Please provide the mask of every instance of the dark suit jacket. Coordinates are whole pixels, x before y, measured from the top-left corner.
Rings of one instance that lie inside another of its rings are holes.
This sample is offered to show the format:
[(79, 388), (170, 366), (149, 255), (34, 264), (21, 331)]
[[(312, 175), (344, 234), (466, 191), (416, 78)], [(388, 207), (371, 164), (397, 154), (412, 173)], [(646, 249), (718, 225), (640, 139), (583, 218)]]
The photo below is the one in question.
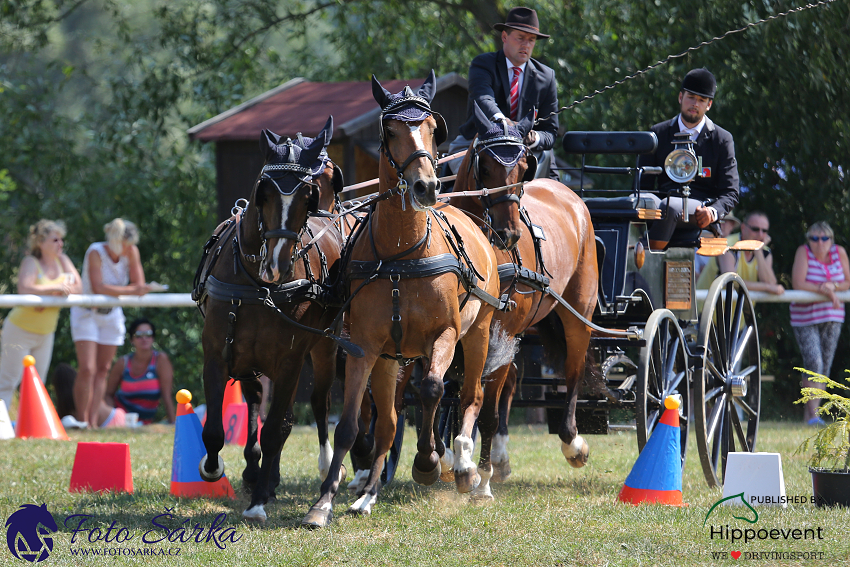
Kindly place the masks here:
[[(706, 116), (706, 124), (697, 138), (694, 149), (697, 156), (701, 156), (703, 169), (709, 168), (710, 177), (697, 176), (690, 184), (692, 198), (704, 201), (716, 209), (720, 220), (733, 209), (739, 199), (739, 180), (732, 136), (729, 132), (718, 126)], [(677, 117), (655, 125), (650, 129), (658, 136), (658, 147), (655, 153), (641, 156), (639, 162), (641, 166), (664, 166), (665, 159), (674, 148), (672, 143), (674, 134), (680, 131)], [(645, 191), (666, 192), (679, 186), (663, 173), (659, 175), (647, 175), (642, 178), (641, 188)]]
[[(476, 101), (487, 117), (491, 118), (500, 111), (506, 117), (510, 117), (510, 82), (505, 53), (501, 50), (496, 52), (486, 53), (478, 56), (472, 61), (469, 72), (469, 93), (467, 109), (467, 122), (460, 127), (460, 134), (471, 140), (477, 132), (474, 122), (473, 101)], [(524, 74), (518, 109), (518, 119), (522, 118), (533, 107), (538, 109), (538, 116), (545, 116), (558, 109), (557, 86), (554, 71), (532, 58), (527, 63)], [(535, 128), (541, 138), (536, 150), (547, 150), (553, 147), (558, 132), (558, 119), (556, 114), (538, 124)]]

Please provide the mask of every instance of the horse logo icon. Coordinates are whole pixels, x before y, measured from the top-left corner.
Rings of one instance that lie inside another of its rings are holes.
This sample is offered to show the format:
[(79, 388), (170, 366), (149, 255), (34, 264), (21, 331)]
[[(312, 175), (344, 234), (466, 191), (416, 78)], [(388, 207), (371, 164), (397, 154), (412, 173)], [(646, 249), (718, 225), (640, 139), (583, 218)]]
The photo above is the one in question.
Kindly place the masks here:
[(51, 534), (57, 531), (58, 527), (52, 515), (47, 509), (46, 505), (24, 504), (15, 512), (9, 516), (6, 522), (7, 532), (7, 543), (10, 551), (16, 558), (35, 563), (41, 562), (48, 558), (53, 548), (53, 538)]

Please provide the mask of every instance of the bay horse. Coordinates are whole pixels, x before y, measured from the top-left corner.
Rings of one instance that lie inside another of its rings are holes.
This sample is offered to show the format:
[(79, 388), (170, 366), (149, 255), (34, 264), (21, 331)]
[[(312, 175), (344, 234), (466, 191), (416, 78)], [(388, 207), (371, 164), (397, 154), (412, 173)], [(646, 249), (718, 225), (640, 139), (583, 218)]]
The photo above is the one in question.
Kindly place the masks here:
[[(517, 123), (492, 123), (475, 103), (474, 108), (477, 135), (458, 170), (454, 192), (492, 188), (498, 190), (488, 195), (451, 198), (452, 204), (470, 214), (471, 218), (487, 221), (495, 233), (492, 241), (497, 253), (504, 291), (517, 306), (510, 312), (495, 312), (492, 325), (512, 337), (535, 325), (545, 343), (556, 344), (556, 357), (560, 356), (567, 387), (565, 409), (558, 433), (562, 443), (562, 452), (570, 465), (577, 468), (586, 465), (589, 453), (587, 442), (578, 434), (575, 419), (576, 403), (591, 333), (590, 328), (555, 299), (550, 292), (559, 295), (589, 321), (596, 305), (598, 277), (595, 235), (589, 212), (582, 200), (565, 185), (550, 179), (533, 179), (537, 163), (523, 141), (533, 125), (534, 111)], [(482, 442), (479, 465), (480, 483), (473, 492), (474, 497), (492, 499), (488, 479), (502, 481), (511, 472), (507, 451), (507, 418), (516, 383), (516, 372), (511, 362), (489, 374), (485, 381), (484, 400), (478, 423)]]
[[(334, 208), (335, 195), (344, 187), (340, 169), (330, 161), (325, 150), (333, 131), (332, 116), (314, 140), (300, 135), (294, 140), (263, 130), (259, 141), (265, 160), (246, 207), (220, 226), (205, 248), (205, 255), (197, 274), (193, 295), (205, 317), (202, 339), (204, 354), (204, 386), (208, 411), (202, 437), (207, 451), (199, 466), (202, 478), (213, 483), (224, 474), (224, 463), (219, 454), (224, 442), (221, 410), (225, 385), (230, 376), (240, 380), (248, 405), (248, 440), (244, 452), (246, 467), (242, 475), (246, 488), (253, 488), (250, 506), (242, 515), (248, 520), (265, 521), (264, 507), (279, 482), (279, 457), (293, 424), (291, 408), (305, 356), (311, 356), (315, 385), (311, 401), (319, 433), (320, 451), (320, 474), (327, 474), (332, 453), (327, 433), (330, 388), (334, 377), (338, 339), (328, 329), (338, 310), (332, 297), (342, 249), (342, 237), (328, 218), (307, 216)], [(261, 390), (258, 374), (269, 376), (275, 386), (258, 447), (257, 422)]]
[[(346, 361), (344, 408), (335, 432), (334, 454), (329, 473), (321, 487), (321, 495), (301, 523), (307, 527), (325, 527), (332, 519), (333, 500), (339, 489), (339, 470), (358, 433), (358, 413), (371, 371), (371, 390), (377, 414), (374, 436), (375, 453), (367, 479), (350, 511), (368, 515), (377, 499), (381, 469), (395, 434), (397, 422), (394, 400), (399, 365), (421, 357), (425, 363), (421, 391), (423, 422), (411, 473), (415, 482), (429, 486), (439, 478), (444, 445), (433, 433), (435, 412), (443, 393), (443, 378), (459, 340), (464, 346), (466, 379), (462, 394), (463, 420), (461, 434), (472, 457), (472, 430), (481, 405), (482, 393), (480, 379), (487, 355), (490, 323), (495, 308), (504, 307), (498, 298), (499, 285), (495, 253), (484, 235), (464, 213), (448, 205), (437, 205), (436, 151), (447, 135), (444, 119), (429, 107), (435, 93), (435, 79), (433, 70), (416, 94), (407, 86), (401, 93), (391, 94), (372, 76), (373, 96), (381, 108), (380, 128), (379, 197), (366, 223), (358, 230), (356, 240), (346, 248), (346, 272), (349, 289), (350, 339), (364, 349), (365, 357)], [(474, 465), (468, 470), (455, 470), (456, 477), (471, 478), (475, 471)]]

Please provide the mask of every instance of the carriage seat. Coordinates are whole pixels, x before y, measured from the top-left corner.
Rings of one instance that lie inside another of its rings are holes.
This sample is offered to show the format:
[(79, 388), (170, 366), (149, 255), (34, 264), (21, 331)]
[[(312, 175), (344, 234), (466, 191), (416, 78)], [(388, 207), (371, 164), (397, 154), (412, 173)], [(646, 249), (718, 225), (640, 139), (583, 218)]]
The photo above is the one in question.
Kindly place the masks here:
[(616, 154), (637, 155), (653, 153), (657, 147), (658, 141), (655, 132), (633, 131), (616, 132), (594, 131), (572, 131), (565, 134), (563, 140), (563, 148), (567, 154)]
[(603, 209), (610, 210), (624, 210), (641, 208), (646, 209), (656, 209), (655, 200), (643, 196), (639, 198), (635, 195), (613, 197), (609, 198), (603, 197), (583, 198), (584, 202), (589, 210)]

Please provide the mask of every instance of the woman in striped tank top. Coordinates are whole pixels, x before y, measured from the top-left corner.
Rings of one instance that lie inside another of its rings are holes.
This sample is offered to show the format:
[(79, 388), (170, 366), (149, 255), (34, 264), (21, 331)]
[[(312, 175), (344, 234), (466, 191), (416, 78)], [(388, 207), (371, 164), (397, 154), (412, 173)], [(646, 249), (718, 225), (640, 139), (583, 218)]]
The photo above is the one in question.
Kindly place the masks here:
[(101, 404), (101, 416), (105, 421), (100, 427), (108, 427), (112, 417), (127, 413), (137, 413), (141, 422), (147, 424), (151, 423), (161, 400), (164, 404), (167, 418), (170, 424), (175, 422), (175, 410), (172, 392), (173, 368), (168, 356), (163, 352), (153, 349), (155, 334), (155, 328), (149, 320), (142, 318), (132, 321), (128, 330), (134, 352), (119, 358), (113, 366), (109, 374), (104, 404)]
[[(845, 248), (834, 243), (834, 232), (827, 222), (819, 222), (812, 225), (807, 232), (807, 243), (798, 248), (792, 270), (792, 281), (794, 289), (816, 292), (827, 297), (830, 301), (818, 303), (794, 303), (790, 304), (791, 324), (803, 358), (803, 364), (806, 369), (825, 375), (829, 375), (841, 328), (845, 315), (844, 304), (836, 297), (836, 292), (850, 289), (850, 263)], [(820, 402), (816, 400), (807, 403), (804, 409), (804, 420), (810, 425), (817, 425), (824, 422), (815, 414)], [(819, 384), (810, 381), (803, 377), (803, 386), (822, 388)]]

